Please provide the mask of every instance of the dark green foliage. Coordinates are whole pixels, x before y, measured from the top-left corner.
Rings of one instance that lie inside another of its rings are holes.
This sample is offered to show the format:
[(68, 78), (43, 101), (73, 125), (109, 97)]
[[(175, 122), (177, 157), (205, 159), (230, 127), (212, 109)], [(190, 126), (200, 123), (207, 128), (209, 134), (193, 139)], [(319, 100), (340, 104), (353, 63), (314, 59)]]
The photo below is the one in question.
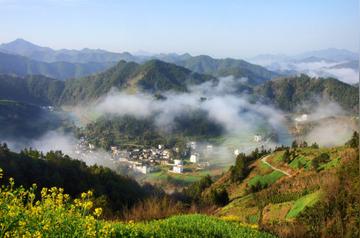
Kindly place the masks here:
[(22, 151), (21, 153), (16, 153), (9, 151), (5, 144), (0, 147), (0, 166), (5, 172), (5, 179), (1, 181), (7, 181), (7, 178), (12, 177), (15, 179), (16, 183), (25, 187), (30, 187), (33, 183), (37, 184), (39, 188), (56, 186), (64, 188), (65, 192), (74, 197), (78, 196), (82, 191), (93, 190), (96, 197), (101, 197), (108, 201), (110, 209), (117, 212), (125, 206), (130, 206), (140, 199), (144, 198), (146, 194), (139, 184), (132, 179), (117, 174), (108, 168), (101, 167), (96, 165), (88, 167), (84, 162), (74, 160), (58, 151), (52, 151), (45, 154), (30, 149)]
[(23, 56), (6, 54), (0, 52), (0, 74), (16, 75), (22, 77), (29, 75), (41, 75), (62, 80), (73, 78), (81, 77), (102, 71), (116, 64), (112, 62), (97, 63), (93, 62), (84, 63), (80, 63), (58, 62), (48, 63), (32, 60)]
[(348, 146), (352, 148), (358, 149), (359, 147), (359, 133), (356, 131), (354, 131), (352, 137), (346, 144)]
[(323, 153), (321, 154), (317, 157), (312, 160), (312, 164), (313, 168), (317, 171), (319, 171), (319, 166), (322, 164), (326, 163), (330, 161), (330, 157), (327, 153)]
[(211, 190), (210, 195), (211, 203), (217, 206), (224, 206), (228, 204), (229, 202), (229, 197), (227, 192), (226, 189), (223, 188), (219, 190), (212, 189), (214, 190)]
[(255, 91), (259, 95), (261, 95), (274, 104), (283, 110), (288, 111), (294, 111), (297, 107), (302, 105), (305, 102), (315, 104), (319, 98), (324, 98), (328, 100), (336, 102), (345, 109), (350, 111), (357, 112), (359, 103), (359, 90), (355, 87), (342, 82), (333, 78), (323, 78), (315, 79), (305, 75), (300, 75), (302, 76), (288, 78), (284, 78), (268, 81), (264, 84), (257, 87)]
[(18, 77), (6, 75), (0, 75), (0, 100), (13, 100), (27, 103), (31, 104), (42, 105), (56, 105), (61, 95), (64, 88), (64, 82), (39, 75), (22, 77)]
[(296, 140), (295, 139), (292, 143), (292, 146), (290, 146), (294, 149), (296, 149), (298, 146), (298, 144)]

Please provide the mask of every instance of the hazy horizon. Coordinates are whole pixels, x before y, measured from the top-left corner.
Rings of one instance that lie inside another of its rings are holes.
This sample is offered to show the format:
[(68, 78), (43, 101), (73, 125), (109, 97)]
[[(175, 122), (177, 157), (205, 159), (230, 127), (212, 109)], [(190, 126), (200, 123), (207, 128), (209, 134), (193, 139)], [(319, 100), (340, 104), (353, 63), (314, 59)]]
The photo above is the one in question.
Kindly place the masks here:
[(58, 49), (81, 49), (85, 48), (102, 49), (113, 52), (129, 52), (136, 54), (140, 52), (159, 53), (170, 53), (198, 55), (204, 54), (220, 58), (226, 57), (241, 58), (252, 57), (261, 54), (279, 54), (294, 55), (308, 51), (332, 48), (343, 49), (358, 52), (359, 46), (359, 13), (358, 0), (333, 0), (312, 2), (306, 1), (299, 2), (280, 0), (276, 0), (271, 2), (262, 0), (234, 2), (230, 1), (223, 2), (207, 1), (186, 2), (176, 1), (167, 2), (162, 0), (149, 2), (143, 1), (123, 1), (119, 2), (111, 0), (102, 2), (90, 0), (30, 0), (25, 2), (18, 0), (0, 0), (2, 7), (0, 11), (0, 23), (3, 33), (0, 37), (0, 42), (5, 43), (21, 38), (38, 45)]

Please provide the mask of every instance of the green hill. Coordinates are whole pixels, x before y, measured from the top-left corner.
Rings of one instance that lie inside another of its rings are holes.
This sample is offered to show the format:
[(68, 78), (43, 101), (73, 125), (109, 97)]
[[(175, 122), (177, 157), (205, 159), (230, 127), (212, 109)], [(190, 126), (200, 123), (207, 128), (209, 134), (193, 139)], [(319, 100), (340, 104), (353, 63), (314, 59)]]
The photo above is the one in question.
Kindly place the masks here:
[(49, 63), (38, 61), (27, 58), (23, 56), (7, 54), (0, 52), (0, 74), (5, 74), (14, 75), (22, 77), (29, 75), (42, 75), (53, 78), (63, 80), (81, 77), (106, 70), (115, 64), (114, 62), (107, 62), (99, 63), (95, 62), (79, 63), (71, 63), (62, 61)]
[(110, 89), (115, 88), (120, 90), (125, 89), (130, 92), (143, 91), (153, 93), (170, 90), (179, 91), (187, 91), (187, 86), (193, 84), (199, 84), (206, 81), (215, 80), (213, 77), (206, 75), (195, 73), (185, 68), (171, 64), (156, 60), (151, 60), (141, 65), (131, 62), (120, 61), (117, 65), (104, 72), (83, 78), (68, 80), (65, 84), (65, 88), (60, 101), (63, 104), (73, 104), (84, 101), (90, 101), (96, 99), (110, 91)]
[(333, 78), (322, 78), (316, 79), (305, 75), (302, 75), (298, 77), (284, 78), (268, 81), (262, 85), (258, 86), (255, 90), (255, 94), (263, 97), (283, 110), (288, 111), (294, 111), (299, 106), (306, 103), (316, 103), (319, 99), (324, 98), (336, 102), (345, 109), (350, 111), (357, 112), (359, 103), (359, 90), (355, 87), (342, 82)]
[(208, 74), (220, 77), (233, 75), (236, 78), (240, 78), (244, 77), (248, 78), (248, 84), (253, 85), (260, 84), (271, 79), (279, 76), (277, 73), (270, 71), (265, 68), (261, 66), (249, 63), (243, 60), (231, 59), (232, 58), (220, 59), (215, 59), (209, 56), (203, 55), (199, 55), (201, 56), (190, 57), (183, 60), (176, 61), (173, 63), (180, 65), (193, 71), (204, 74)]
[[(315, 146), (303, 146), (289, 149), (279, 148), (274, 152), (258, 159), (252, 156), (238, 155), (236, 163), (231, 169), (201, 193), (204, 200), (214, 191), (225, 189), (229, 195), (230, 203), (216, 211), (217, 216), (225, 218), (229, 217), (234, 220), (250, 224), (257, 224), (264, 229), (282, 237), (344, 237), (339, 233), (353, 234), (358, 233), (356, 222), (359, 217), (359, 203), (352, 200), (360, 194), (360, 190), (355, 188), (358, 183), (358, 167), (359, 161), (357, 148), (358, 144), (358, 134), (353, 134), (357, 141), (352, 140), (346, 146), (327, 148), (319, 148)], [(236, 175), (242, 173), (241, 177)]]

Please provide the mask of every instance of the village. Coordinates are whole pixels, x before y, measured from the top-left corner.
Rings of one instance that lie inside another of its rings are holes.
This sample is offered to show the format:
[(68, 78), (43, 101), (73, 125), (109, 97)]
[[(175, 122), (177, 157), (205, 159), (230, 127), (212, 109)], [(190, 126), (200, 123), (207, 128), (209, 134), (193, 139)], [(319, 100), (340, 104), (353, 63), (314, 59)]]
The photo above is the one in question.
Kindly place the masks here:
[[(162, 169), (167, 168), (167, 172), (180, 174), (184, 172), (184, 167), (190, 167), (196, 170), (201, 170), (210, 166), (210, 163), (201, 159), (201, 156), (208, 156), (213, 150), (213, 145), (209, 144), (205, 145), (199, 145), (197, 141), (192, 141), (186, 144), (186, 148), (181, 150), (177, 147), (169, 148), (164, 145), (159, 144), (157, 147), (142, 148), (122, 149), (117, 146), (110, 146), (111, 160), (115, 163), (120, 164), (138, 173), (145, 174), (162, 170)], [(95, 149), (95, 145), (91, 144), (82, 136), (75, 148), (75, 153), (79, 159), (84, 160), (89, 153), (93, 153)], [(190, 164), (193, 166), (185, 166), (185, 164)]]
[[(182, 173), (199, 171), (209, 168), (210, 166), (209, 158), (214, 154), (214, 146), (209, 143), (200, 143), (195, 141), (191, 141), (186, 144), (185, 148), (180, 149), (179, 147), (170, 147), (160, 144), (156, 147), (124, 149), (114, 145), (110, 147), (110, 152), (111, 156), (110, 159), (114, 163), (121, 165), (131, 170), (136, 173), (147, 174), (160, 171), (161, 170), (171, 173), (182, 174)], [(78, 158), (85, 161), (87, 156), (95, 151), (95, 146), (87, 141), (85, 137), (81, 137), (75, 148), (75, 153)], [(261, 135), (254, 135), (253, 142), (261, 142), (263, 139)], [(234, 158), (240, 153), (240, 149), (234, 149), (233, 152)]]

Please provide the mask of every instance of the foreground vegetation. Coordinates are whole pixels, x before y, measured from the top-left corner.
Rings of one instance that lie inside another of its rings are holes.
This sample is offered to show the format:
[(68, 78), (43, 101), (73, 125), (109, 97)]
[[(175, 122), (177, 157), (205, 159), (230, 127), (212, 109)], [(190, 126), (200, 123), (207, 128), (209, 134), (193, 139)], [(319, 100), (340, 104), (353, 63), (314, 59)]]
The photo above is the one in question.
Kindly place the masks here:
[(102, 213), (102, 208), (93, 208), (92, 192), (82, 193), (80, 198), (72, 200), (68, 194), (64, 194), (63, 189), (54, 187), (49, 189), (43, 188), (39, 199), (36, 195), (36, 187), (35, 183), (30, 189), (24, 189), (23, 187), (15, 188), (13, 179), (9, 179), (9, 185), (0, 187), (0, 236), (3, 237), (249, 237), (270, 238), (275, 236), (257, 230), (250, 227), (242, 226), (238, 224), (203, 215), (185, 215), (175, 216), (167, 219), (148, 222), (135, 223), (132, 221), (126, 222), (119, 222), (100, 220)]
[[(281, 147), (272, 152), (264, 150), (255, 150), (248, 155), (240, 154), (229, 171), (217, 180), (207, 176), (192, 184), (183, 191), (167, 195), (153, 187), (141, 186), (128, 178), (119, 176), (101, 167), (88, 167), (57, 152), (51, 152), (45, 155), (33, 150), (25, 150), (18, 154), (10, 151), (5, 145), (0, 146), (0, 167), (5, 166), (5, 176), (1, 172), (0, 207), (0, 237), (7, 237), (156, 237), (276, 237), (271, 234), (282, 237), (359, 237), (360, 191), (358, 164), (359, 166), (359, 136), (356, 132), (345, 146), (329, 148), (319, 148), (316, 144), (312, 145), (293, 143), (292, 147)], [(16, 186), (13, 178), (6, 174), (8, 169), (24, 186)], [(82, 193), (78, 192), (80, 188), (87, 190), (88, 186), (94, 191)], [(85, 186), (81, 182), (82, 178), (90, 183)], [(66, 195), (62, 186), (73, 194)], [(68, 176), (55, 175), (60, 171)], [(39, 188), (31, 183), (39, 182)], [(111, 187), (110, 191), (101, 185)], [(113, 213), (108, 211), (120, 211), (122, 213)], [(193, 213), (201, 213), (210, 215), (199, 215)], [(129, 188), (136, 186), (135, 191)], [(81, 179), (76, 181), (76, 175)], [(49, 190), (45, 185), (51, 186)]]

